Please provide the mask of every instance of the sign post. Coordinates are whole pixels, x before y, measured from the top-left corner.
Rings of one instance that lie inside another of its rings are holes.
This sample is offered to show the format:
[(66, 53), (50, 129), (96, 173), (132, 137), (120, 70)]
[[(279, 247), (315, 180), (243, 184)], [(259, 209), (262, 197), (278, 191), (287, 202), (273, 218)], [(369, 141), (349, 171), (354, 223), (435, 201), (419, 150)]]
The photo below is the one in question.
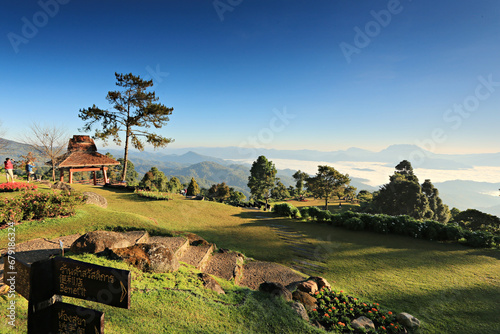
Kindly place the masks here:
[[(104, 313), (86, 308), (64, 303), (63, 304), (61, 296), (68, 296), (122, 308), (129, 309), (130, 305), (131, 276), (130, 271), (101, 266), (61, 257), (57, 257), (49, 259), (33, 262), (30, 266), (17, 258), (15, 264), (18, 282), (18, 292), (29, 300), (28, 313), (28, 334), (49, 333), (74, 333), (83, 334), (90, 333), (95, 334), (104, 333)], [(7, 274), (3, 279), (7, 282)]]

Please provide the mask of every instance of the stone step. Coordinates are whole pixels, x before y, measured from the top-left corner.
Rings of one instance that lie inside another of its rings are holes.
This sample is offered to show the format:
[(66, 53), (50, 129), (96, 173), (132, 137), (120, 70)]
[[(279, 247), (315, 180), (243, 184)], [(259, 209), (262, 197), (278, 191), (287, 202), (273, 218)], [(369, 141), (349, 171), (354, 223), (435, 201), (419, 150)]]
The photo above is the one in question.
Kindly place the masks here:
[(286, 286), (292, 283), (303, 280), (305, 276), (303, 276), (290, 268), (276, 263), (256, 261), (246, 263), (243, 267), (243, 276), (239, 284), (239, 285), (247, 287), (254, 290), (258, 290), (260, 284), (266, 282), (275, 282), (280, 283)]
[(228, 280), (234, 279), (235, 284), (238, 284), (241, 280), (244, 257), (242, 254), (235, 252), (220, 252), (216, 253), (213, 253), (211, 258), (204, 269), (205, 273), (219, 277)]
[(146, 243), (150, 242), (150, 236), (148, 232), (146, 231), (129, 231), (122, 233), (123, 236), (128, 240), (129, 240), (132, 245), (139, 243)]
[(148, 243), (159, 243), (163, 244), (172, 251), (174, 252), (178, 259), (180, 259), (189, 247), (189, 242), (187, 238), (183, 237), (172, 237), (154, 236), (150, 236)]
[(214, 244), (207, 245), (189, 246), (182, 256), (178, 260), (194, 266), (199, 270), (203, 270), (211, 256), (214, 249)]

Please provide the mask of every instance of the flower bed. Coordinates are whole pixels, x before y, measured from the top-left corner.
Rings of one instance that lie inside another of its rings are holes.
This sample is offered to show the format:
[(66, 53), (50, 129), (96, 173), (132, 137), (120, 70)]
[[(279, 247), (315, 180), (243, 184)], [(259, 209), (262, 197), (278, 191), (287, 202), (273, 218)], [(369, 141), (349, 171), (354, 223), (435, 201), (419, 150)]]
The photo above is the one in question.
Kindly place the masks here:
[(317, 321), (328, 330), (335, 331), (339, 333), (351, 333), (360, 332), (352, 327), (352, 321), (357, 318), (363, 316), (369, 318), (376, 327), (366, 332), (370, 333), (405, 333), (407, 329), (396, 320), (396, 316), (390, 311), (381, 311), (378, 303), (374, 303), (370, 304), (360, 301), (356, 298), (346, 295), (342, 290), (338, 292), (334, 290), (331, 291), (324, 288), (314, 294), (317, 300), (318, 307), (309, 312), (310, 321)]
[(0, 192), (11, 192), (23, 190), (34, 190), (38, 187), (34, 184), (27, 183), (23, 182), (8, 182), (0, 184)]
[(133, 192), (140, 197), (156, 200), (169, 200), (173, 199), (172, 195), (168, 193), (166, 193), (155, 191), (149, 191), (137, 189)]
[(11, 222), (17, 223), (24, 220), (38, 220), (48, 218), (74, 215), (76, 206), (85, 202), (85, 196), (72, 194), (66, 192), (40, 193), (34, 190), (26, 191), (22, 194), (10, 199), (5, 198), (0, 203), (0, 222), (4, 223)]

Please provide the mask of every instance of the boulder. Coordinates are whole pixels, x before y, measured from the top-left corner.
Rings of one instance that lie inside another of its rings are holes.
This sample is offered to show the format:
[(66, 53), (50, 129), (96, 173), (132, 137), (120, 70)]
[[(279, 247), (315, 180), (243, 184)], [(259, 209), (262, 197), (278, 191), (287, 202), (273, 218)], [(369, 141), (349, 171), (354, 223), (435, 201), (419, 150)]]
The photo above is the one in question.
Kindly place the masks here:
[(74, 253), (97, 253), (103, 251), (108, 248), (108, 249), (121, 248), (127, 247), (133, 244), (128, 240), (120, 233), (108, 231), (92, 231), (94, 232), (89, 232), (83, 235), (73, 242), (71, 246), (71, 251)]
[(282, 297), (287, 301), (291, 301), (292, 299), (292, 293), (285, 287), (280, 283), (268, 282), (263, 282), (265, 283), (261, 283), (259, 287), (259, 291), (265, 292), (270, 294), (275, 297)]
[(292, 294), (293, 299), (303, 304), (305, 308), (307, 311), (311, 311), (316, 308), (317, 308), (316, 299), (309, 294), (305, 292), (298, 290), (297, 290)]
[(123, 248), (116, 248), (111, 251), (111, 258), (120, 259), (128, 263), (145, 272), (166, 273), (177, 271), (179, 269), (180, 265), (177, 258), (173, 252), (163, 244), (157, 243), (152, 243), (150, 244), (138, 244)]
[(316, 282), (312, 280), (307, 280), (309, 281), (302, 282), (297, 285), (297, 290), (299, 290), (307, 293), (314, 294), (317, 290), (318, 292), (318, 286)]
[(420, 320), (416, 318), (410, 314), (403, 312), (404, 313), (399, 313), (396, 318), (401, 324), (407, 328), (411, 328), (411, 329), (420, 327)]
[(73, 189), (70, 185), (60, 181), (56, 182), (51, 186), (52, 189), (65, 190), (70, 191), (70, 192), (74, 191), (74, 187)]
[(366, 330), (373, 329), (375, 329), (375, 326), (372, 320), (364, 316), (361, 316), (351, 322), (351, 326), (355, 329), (362, 328)]
[(103, 208), (107, 208), (107, 202), (106, 198), (94, 192), (83, 192), (82, 194), (86, 196), (86, 204), (93, 204)]
[(305, 308), (302, 303), (297, 302), (295, 302), (291, 304), (292, 309), (303, 319), (306, 321), (309, 321), (309, 317)]
[(327, 280), (325, 278), (321, 277), (310, 277), (309, 280), (312, 280), (316, 282), (318, 287), (318, 290), (320, 290), (323, 288), (328, 289), (326, 290), (331, 290), (331, 286)]
[(225, 294), (225, 292), (220, 285), (214, 278), (209, 275), (205, 273), (200, 273), (198, 275), (203, 283), (204, 287), (208, 289), (212, 290), (218, 293), (219, 294)]

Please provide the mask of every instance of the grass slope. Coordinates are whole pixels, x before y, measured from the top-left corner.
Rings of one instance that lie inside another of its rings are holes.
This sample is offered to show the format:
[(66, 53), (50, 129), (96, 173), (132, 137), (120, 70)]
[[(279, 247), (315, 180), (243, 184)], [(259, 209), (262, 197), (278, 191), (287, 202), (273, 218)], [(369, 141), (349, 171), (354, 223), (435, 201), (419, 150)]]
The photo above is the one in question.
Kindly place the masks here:
[[(105, 228), (142, 228), (154, 233), (165, 233), (177, 231), (189, 231), (198, 234), (221, 247), (240, 251), (246, 255), (258, 259), (290, 264), (295, 256), (287, 248), (285, 242), (276, 235), (269, 224), (285, 225), (304, 235), (304, 239), (317, 248), (318, 259), (326, 262), (327, 269), (322, 273), (336, 288), (398, 312), (404, 311), (412, 314), (423, 322), (423, 333), (500, 333), (500, 325), (496, 320), (500, 306), (500, 254), (498, 250), (474, 249), (455, 244), (447, 244), (390, 235), (350, 231), (321, 224), (302, 222), (280, 218), (261, 211), (245, 210), (217, 203), (187, 200), (179, 196), (172, 201), (164, 202), (141, 199), (130, 193), (96, 187), (76, 185), (79, 190), (95, 191), (108, 199), (108, 209), (103, 209), (88, 205), (81, 208), (75, 217), (49, 220), (43, 223), (25, 223), (17, 227), (18, 242), (38, 237), (48, 237)], [(149, 313), (149, 306), (142, 305), (140, 309), (128, 311), (128, 317), (134, 312), (144, 312), (144, 316), (154, 319), (160, 315), (167, 314), (176, 332), (194, 331), (201, 327), (186, 320), (191, 311), (186, 310), (173, 316), (166, 308), (156, 309), (157, 315)], [(260, 332), (269, 326), (269, 332), (280, 332), (271, 319), (267, 326), (259, 327), (259, 313), (248, 312), (231, 319), (228, 332), (246, 332), (232, 322), (247, 322), (247, 332)], [(170, 297), (180, 305), (195, 303), (186, 295), (179, 294), (178, 298)], [(107, 331), (119, 333), (115, 326), (121, 326), (122, 319), (114, 325), (112, 320), (107, 321)], [(221, 322), (211, 314), (207, 319), (207, 332), (213, 330), (211, 322)], [(6, 245), (6, 231), (0, 231), (0, 248)], [(110, 307), (106, 312), (106, 319), (116, 319), (114, 312)], [(221, 309), (222, 314), (232, 314), (233, 309)], [(217, 302), (204, 307), (221, 307)], [(162, 300), (162, 305), (170, 305)]]

